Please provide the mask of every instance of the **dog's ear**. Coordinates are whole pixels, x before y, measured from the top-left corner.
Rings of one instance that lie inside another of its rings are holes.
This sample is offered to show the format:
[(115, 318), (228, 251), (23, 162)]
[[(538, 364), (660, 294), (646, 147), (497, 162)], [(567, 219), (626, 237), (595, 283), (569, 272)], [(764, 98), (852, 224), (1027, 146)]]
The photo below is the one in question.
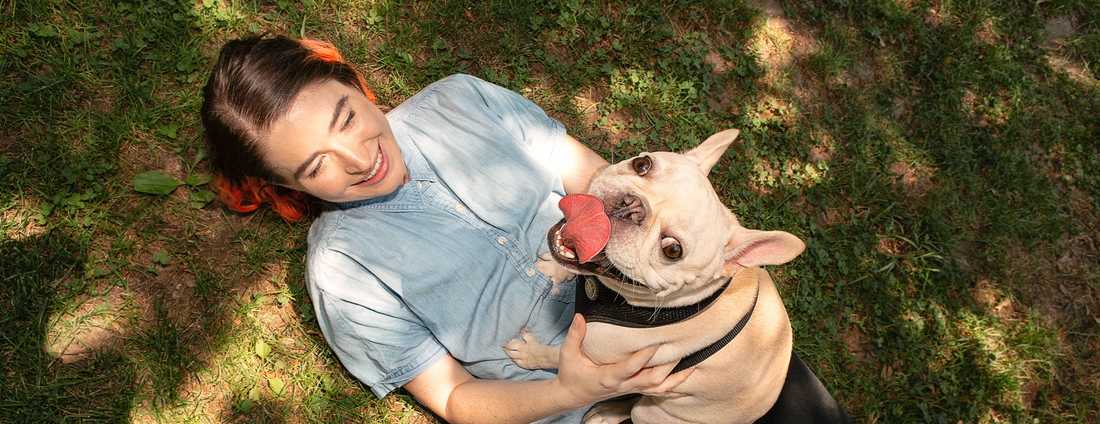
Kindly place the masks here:
[(739, 136), (739, 130), (735, 129), (728, 129), (717, 133), (709, 137), (703, 143), (683, 154), (697, 163), (704, 174), (708, 174), (710, 170), (717, 162), (730, 145)]
[(804, 242), (792, 234), (781, 231), (764, 231), (748, 229), (735, 224), (733, 230), (725, 248), (724, 256), (725, 264), (724, 268), (727, 273), (731, 273), (740, 267), (748, 267), (764, 265), (780, 265), (792, 260), (805, 250)]

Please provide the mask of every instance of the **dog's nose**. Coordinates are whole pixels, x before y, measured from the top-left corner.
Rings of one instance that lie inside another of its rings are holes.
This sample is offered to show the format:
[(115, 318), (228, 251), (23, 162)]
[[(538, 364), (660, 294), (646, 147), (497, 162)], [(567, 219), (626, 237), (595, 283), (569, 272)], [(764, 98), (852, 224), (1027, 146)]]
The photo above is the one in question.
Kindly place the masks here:
[(632, 223), (636, 225), (640, 225), (645, 220), (646, 216), (644, 204), (638, 197), (630, 194), (625, 194), (615, 207), (615, 209), (608, 212), (608, 215), (616, 219)]

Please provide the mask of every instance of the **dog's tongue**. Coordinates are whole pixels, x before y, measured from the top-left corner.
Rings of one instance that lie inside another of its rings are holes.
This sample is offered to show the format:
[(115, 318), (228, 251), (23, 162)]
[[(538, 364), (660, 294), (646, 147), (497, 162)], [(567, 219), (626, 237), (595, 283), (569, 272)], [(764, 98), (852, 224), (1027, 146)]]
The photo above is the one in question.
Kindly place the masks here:
[(601, 251), (607, 244), (610, 236), (611, 226), (610, 220), (604, 210), (604, 206), (601, 200), (593, 196), (585, 194), (572, 194), (564, 197), (559, 201), (559, 207), (563, 212), (566, 222), (562, 229), (562, 237), (565, 244), (573, 249), (581, 263), (589, 261)]

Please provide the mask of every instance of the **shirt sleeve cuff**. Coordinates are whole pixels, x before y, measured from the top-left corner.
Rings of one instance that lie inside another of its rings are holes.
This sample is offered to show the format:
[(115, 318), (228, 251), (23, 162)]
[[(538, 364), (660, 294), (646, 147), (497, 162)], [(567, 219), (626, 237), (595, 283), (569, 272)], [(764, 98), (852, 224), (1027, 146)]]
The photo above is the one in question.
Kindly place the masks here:
[(421, 373), (430, 366), (447, 354), (445, 349), (431, 338), (430, 346), (422, 350), (422, 352), (409, 361), (411, 365), (397, 370), (381, 382), (369, 385), (371, 390), (380, 400), (395, 389), (403, 386)]

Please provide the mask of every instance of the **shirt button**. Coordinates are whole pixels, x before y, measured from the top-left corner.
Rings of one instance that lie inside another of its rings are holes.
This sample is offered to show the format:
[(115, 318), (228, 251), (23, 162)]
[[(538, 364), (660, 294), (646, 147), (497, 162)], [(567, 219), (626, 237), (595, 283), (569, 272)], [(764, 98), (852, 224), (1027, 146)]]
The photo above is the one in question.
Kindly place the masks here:
[(502, 236), (498, 236), (497, 240), (498, 244), (502, 245), (502, 246), (507, 244), (507, 240), (506, 238)]
[(467, 210), (466, 209), (462, 204), (456, 204), (454, 208), (455, 211), (459, 213), (463, 213)]
[(529, 268), (531, 267), (527, 268), (526, 273), (528, 277), (532, 277), (535, 275), (536, 271), (534, 268)]

